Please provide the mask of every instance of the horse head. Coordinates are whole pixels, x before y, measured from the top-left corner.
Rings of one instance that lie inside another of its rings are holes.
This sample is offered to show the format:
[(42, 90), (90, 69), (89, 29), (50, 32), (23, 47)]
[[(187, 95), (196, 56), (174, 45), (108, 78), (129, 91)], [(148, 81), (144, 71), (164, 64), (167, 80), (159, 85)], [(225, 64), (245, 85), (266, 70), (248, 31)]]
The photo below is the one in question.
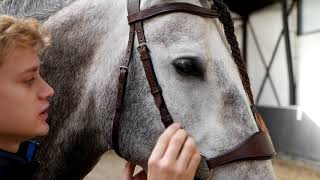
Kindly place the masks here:
[[(49, 135), (44, 138), (37, 157), (42, 163), (36, 179), (78, 179), (84, 177), (97, 162), (102, 153), (112, 149), (112, 121), (115, 113), (119, 68), (125, 55), (130, 31), (127, 18), (127, 4), (125, 0), (111, 1), (98, 0), (92, 1), (79, 0), (72, 2), (67, 0), (68, 5), (55, 13), (48, 11), (44, 24), (52, 34), (52, 46), (42, 54), (42, 74), (54, 88), (56, 93), (52, 100), (49, 119), (50, 129)], [(144, 10), (163, 3), (183, 2), (210, 9), (213, 5), (218, 9), (219, 18), (214, 19), (181, 12), (163, 14), (143, 21), (145, 36), (157, 80), (162, 89), (163, 98), (174, 121), (181, 123), (184, 127), (196, 140), (202, 155), (208, 158), (217, 156), (233, 148), (259, 130), (250, 107), (253, 101), (251, 95), (247, 93), (250, 86), (242, 81), (248, 82), (247, 76), (243, 74), (243, 64), (235, 60), (241, 58), (230, 15), (223, 3), (219, 0), (141, 0), (140, 9)], [(160, 120), (160, 115), (150, 91), (137, 49), (138, 42), (135, 38), (134, 48), (130, 65), (123, 113), (121, 117), (118, 141), (122, 157), (147, 169), (148, 158), (158, 138), (165, 128)], [(275, 179), (271, 162), (265, 161), (244, 161), (231, 163), (214, 169), (211, 179)], [(200, 175), (206, 178), (209, 171), (203, 161)], [(36, 1), (28, 7), (38, 6)], [(50, 10), (51, 5), (45, 7)], [(242, 72), (238, 69), (242, 65)]]

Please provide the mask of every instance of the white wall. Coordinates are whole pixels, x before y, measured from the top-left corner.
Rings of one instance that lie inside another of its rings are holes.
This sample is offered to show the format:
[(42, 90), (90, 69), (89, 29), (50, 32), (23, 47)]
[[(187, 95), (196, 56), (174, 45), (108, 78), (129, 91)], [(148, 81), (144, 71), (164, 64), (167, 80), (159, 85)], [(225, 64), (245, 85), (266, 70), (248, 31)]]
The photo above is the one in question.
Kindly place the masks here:
[(303, 0), (303, 24), (302, 22), (304, 33), (312, 32), (317, 31), (318, 33), (311, 34), (307, 34), (299, 37), (299, 44), (298, 48), (299, 60), (299, 69), (300, 73), (299, 76), (300, 84), (298, 90), (298, 102), (302, 110), (320, 127), (320, 115), (319, 111), (320, 93), (320, 0)]
[[(289, 18), (290, 34), (295, 78), (297, 86), (297, 102), (300, 108), (309, 115), (311, 119), (315, 121), (320, 127), (320, 117), (319, 113), (320, 109), (319, 105), (320, 101), (320, 33), (308, 34), (300, 36), (296, 36), (297, 26), (297, 12), (296, 7)], [(262, 51), (267, 62), (270, 62), (271, 56), (277, 39), (282, 27), (282, 16), (280, 3), (275, 5), (268, 7), (263, 10), (253, 14), (250, 18), (251, 23), (257, 35)], [(289, 106), (289, 93), (288, 70), (284, 42), (283, 38), (270, 73), (275, 85), (281, 102), (281, 106)], [(256, 97), (261, 86), (262, 80), (265, 74), (265, 69), (262, 63), (250, 31), (249, 30), (248, 45), (248, 56), (247, 60), (249, 65), (249, 75), (251, 79), (253, 92)], [(303, 26), (306, 31), (311, 29), (320, 31), (320, 0), (304, 0), (303, 19)], [(259, 105), (265, 105), (278, 106), (271, 88), (269, 81), (265, 86)], [(236, 30), (240, 45), (242, 43), (241, 22), (236, 22)]]
[(302, 22), (303, 27), (303, 31), (306, 32), (319, 31), (320, 27), (320, 20), (319, 22), (320, 14), (320, 1), (318, 0), (302, 0), (303, 14), (304, 14), (303, 19), (303, 24)]
[(308, 116), (320, 126), (320, 105), (319, 107), (320, 99), (320, 33), (316, 33), (318, 34), (308, 35), (299, 38), (300, 44), (299, 52), (300, 56), (300, 60), (299, 67), (301, 73), (299, 77), (300, 79), (300, 85), (298, 89), (299, 100), (299, 104), (302, 110), (305, 111)]
[[(255, 13), (250, 16), (250, 21), (257, 36), (259, 44), (267, 64), (269, 64), (277, 40), (282, 28), (282, 9), (280, 4), (275, 4)], [(281, 41), (280, 46), (271, 69), (270, 72), (271, 77), (274, 83), (280, 100), (281, 106), (285, 106), (289, 105), (289, 87), (287, 62), (285, 49), (284, 36)], [(248, 44), (247, 59), (249, 70), (248, 70), (252, 85), (252, 89), (255, 97), (257, 97), (261, 84), (266, 72), (253, 39), (252, 33), (248, 29)], [(289, 18), (291, 36), (291, 40), (295, 74), (297, 74), (296, 66), (297, 62), (296, 53), (297, 52), (296, 43), (297, 39), (295, 34), (297, 25), (296, 24), (296, 10), (294, 10)], [(268, 79), (263, 91), (261, 98), (258, 104), (261, 105), (265, 105), (278, 106), (277, 102), (273, 92), (272, 91), (270, 81)], [(242, 45), (242, 31), (240, 22), (236, 22), (236, 30), (240, 45)]]

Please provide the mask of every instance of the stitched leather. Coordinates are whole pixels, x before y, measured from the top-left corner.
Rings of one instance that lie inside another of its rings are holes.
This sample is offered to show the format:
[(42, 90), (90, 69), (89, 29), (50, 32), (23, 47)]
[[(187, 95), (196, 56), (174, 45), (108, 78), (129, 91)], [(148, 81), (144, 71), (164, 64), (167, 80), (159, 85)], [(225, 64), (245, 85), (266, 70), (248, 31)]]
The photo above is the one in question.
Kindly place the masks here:
[(166, 106), (164, 99), (162, 95), (162, 91), (160, 91), (161, 87), (159, 85), (155, 75), (151, 58), (149, 50), (147, 47), (144, 32), (143, 26), (141, 21), (139, 21), (135, 23), (137, 35), (138, 36), (139, 44), (138, 50), (140, 54), (140, 58), (143, 64), (144, 69), (145, 73), (150, 89), (152, 95), (153, 95), (155, 103), (160, 112), (161, 120), (165, 127), (167, 127), (174, 122)]
[(113, 118), (112, 131), (112, 141), (113, 147), (116, 153), (120, 156), (121, 156), (119, 149), (119, 140), (120, 122), (121, 114), (123, 113), (124, 107), (124, 100), (126, 89), (127, 80), (128, 74), (128, 70), (132, 54), (134, 41), (134, 29), (135, 29), (134, 25), (131, 25), (130, 28), (128, 44), (126, 52), (126, 55), (120, 67), (120, 73), (118, 79), (117, 93), (116, 100), (116, 110), (115, 114)]
[(216, 18), (218, 17), (218, 13), (216, 9), (208, 9), (197, 6), (192, 4), (184, 3), (166, 3), (168, 4), (163, 4), (152, 7), (143, 11), (134, 12), (134, 13), (128, 15), (128, 20), (129, 24), (133, 23), (137, 21), (141, 21), (158, 15), (171, 13), (175, 12), (183, 12), (191, 14), (198, 15), (204, 17), (212, 18)]
[(233, 162), (245, 160), (267, 160), (273, 158), (276, 154), (275, 150), (274, 150), (272, 142), (269, 135), (267, 131), (258, 131), (243, 142), (235, 147), (229, 151), (223, 154), (213, 158), (208, 159), (207, 162), (209, 169), (213, 169), (220, 166)]

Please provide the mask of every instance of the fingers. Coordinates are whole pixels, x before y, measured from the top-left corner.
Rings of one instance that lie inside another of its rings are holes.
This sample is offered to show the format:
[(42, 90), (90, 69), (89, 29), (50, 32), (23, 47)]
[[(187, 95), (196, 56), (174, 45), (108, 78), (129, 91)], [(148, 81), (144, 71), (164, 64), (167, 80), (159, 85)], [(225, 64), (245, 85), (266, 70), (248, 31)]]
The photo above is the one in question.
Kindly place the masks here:
[(199, 151), (197, 150), (196, 149), (196, 153), (194, 153), (187, 168), (189, 172), (190, 170), (191, 172), (195, 173), (198, 167), (201, 160), (201, 156)]
[(156, 161), (161, 159), (165, 153), (166, 151), (171, 138), (181, 127), (180, 124), (175, 123), (173, 124), (167, 128), (164, 132), (159, 138), (155, 147), (149, 159), (149, 161)]
[(189, 136), (185, 130), (181, 129), (179, 124), (173, 124), (161, 135), (149, 159), (148, 164), (148, 179), (190, 179), (194, 179), (194, 176), (201, 159), (199, 151), (193, 138)]
[(192, 137), (189, 136), (185, 142), (182, 149), (177, 161), (178, 161), (177, 164), (183, 169), (187, 169), (190, 162), (193, 156), (193, 155), (197, 153), (197, 147), (195, 142)]
[(173, 135), (170, 141), (166, 152), (163, 158), (165, 160), (167, 160), (171, 162), (175, 162), (177, 159), (186, 140), (188, 136), (188, 135), (185, 130), (181, 129), (180, 129)]
[(128, 161), (125, 165), (125, 167), (123, 171), (120, 179), (123, 180), (130, 180), (132, 179), (135, 167), (136, 166), (130, 163)]

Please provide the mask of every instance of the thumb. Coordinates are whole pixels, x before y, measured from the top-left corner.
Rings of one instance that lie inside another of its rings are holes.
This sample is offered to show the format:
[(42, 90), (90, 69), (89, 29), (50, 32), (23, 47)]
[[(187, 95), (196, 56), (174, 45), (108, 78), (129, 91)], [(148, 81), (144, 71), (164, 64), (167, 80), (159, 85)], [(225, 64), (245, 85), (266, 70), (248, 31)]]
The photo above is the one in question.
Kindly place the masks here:
[(125, 167), (122, 172), (122, 174), (120, 180), (130, 180), (132, 179), (135, 168), (135, 165), (128, 162), (125, 164)]
[(134, 176), (133, 180), (147, 180), (147, 173), (146, 175), (145, 171), (141, 170), (143, 171), (140, 171), (139, 173)]

